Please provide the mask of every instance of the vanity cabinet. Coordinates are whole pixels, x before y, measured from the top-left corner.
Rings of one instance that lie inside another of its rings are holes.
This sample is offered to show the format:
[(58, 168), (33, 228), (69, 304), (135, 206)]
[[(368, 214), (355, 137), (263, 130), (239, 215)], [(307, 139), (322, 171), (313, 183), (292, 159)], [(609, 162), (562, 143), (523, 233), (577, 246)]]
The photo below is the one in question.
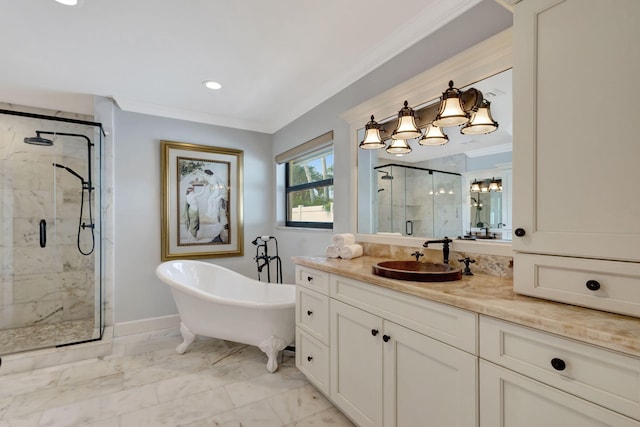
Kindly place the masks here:
[(480, 427), (520, 427), (609, 426), (613, 427), (640, 426), (640, 359), (585, 344), (495, 319), (480, 316)]
[[(297, 336), (296, 363), (300, 370), (348, 416), (360, 426), (392, 426), (396, 427), (423, 425), (427, 419), (431, 424), (456, 427), (477, 426), (478, 419), (477, 388), (477, 315), (470, 312), (339, 276), (298, 267), (296, 275), (298, 282), (296, 316)], [(321, 302), (323, 294), (309, 289), (309, 282), (325, 282), (318, 277), (327, 277), (329, 286), (328, 305), (328, 342), (324, 341), (324, 320), (317, 326), (310, 319), (326, 306)], [(330, 356), (328, 366), (323, 358), (327, 350)], [(329, 373), (328, 379), (323, 376), (326, 368)]]
[(318, 270), (301, 267), (296, 267), (296, 310), (295, 314), (296, 326), (296, 366), (302, 372), (317, 389), (327, 395), (329, 394), (329, 305), (328, 288), (329, 274)]
[[(637, 101), (628, 88), (640, 74), (640, 2), (633, 0), (606, 2), (599, 0), (523, 0), (514, 6), (513, 46), (514, 128), (513, 161), (514, 269), (515, 290), (519, 293), (639, 316), (640, 310), (637, 305), (630, 310), (618, 311), (614, 302), (607, 307), (591, 303), (607, 297), (605, 291), (586, 299), (583, 288), (581, 298), (574, 298), (575, 293), (548, 290), (562, 286), (566, 276), (548, 274), (545, 287), (537, 287), (535, 271), (517, 268), (523, 253), (565, 257), (567, 267), (579, 258), (640, 263), (640, 203), (637, 197), (637, 171), (640, 149), (637, 139)], [(635, 288), (629, 300), (640, 302), (640, 281), (634, 272)], [(600, 269), (601, 263), (590, 270), (607, 274), (617, 268), (616, 264)]]

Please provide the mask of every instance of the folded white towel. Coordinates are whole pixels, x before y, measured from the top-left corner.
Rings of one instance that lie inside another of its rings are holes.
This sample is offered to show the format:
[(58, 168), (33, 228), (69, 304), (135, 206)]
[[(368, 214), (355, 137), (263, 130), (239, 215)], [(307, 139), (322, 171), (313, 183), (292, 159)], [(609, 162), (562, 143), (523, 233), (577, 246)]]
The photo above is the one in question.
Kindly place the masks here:
[(358, 244), (351, 244), (340, 247), (340, 257), (344, 259), (352, 259), (363, 255), (363, 247)]
[(355, 242), (355, 235), (350, 233), (343, 233), (341, 234), (336, 234), (332, 236), (332, 244), (336, 246), (344, 246), (352, 244), (356, 243)]
[(333, 245), (328, 245), (326, 249), (326, 256), (329, 258), (336, 258), (340, 257), (340, 247)]

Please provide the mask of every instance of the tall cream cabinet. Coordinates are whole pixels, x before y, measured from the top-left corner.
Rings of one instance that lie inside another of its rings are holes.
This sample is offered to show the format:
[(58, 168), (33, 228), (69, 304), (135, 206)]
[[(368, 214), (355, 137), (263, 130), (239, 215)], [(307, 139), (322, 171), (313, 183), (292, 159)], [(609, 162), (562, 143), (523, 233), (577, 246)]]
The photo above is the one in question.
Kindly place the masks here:
[(640, 164), (640, 137), (638, 131), (638, 93), (636, 81), (640, 75), (640, 0), (523, 0), (514, 6), (513, 56), (514, 60), (514, 140), (513, 144), (514, 290), (519, 293), (640, 317), (640, 198), (638, 194), (638, 168)]

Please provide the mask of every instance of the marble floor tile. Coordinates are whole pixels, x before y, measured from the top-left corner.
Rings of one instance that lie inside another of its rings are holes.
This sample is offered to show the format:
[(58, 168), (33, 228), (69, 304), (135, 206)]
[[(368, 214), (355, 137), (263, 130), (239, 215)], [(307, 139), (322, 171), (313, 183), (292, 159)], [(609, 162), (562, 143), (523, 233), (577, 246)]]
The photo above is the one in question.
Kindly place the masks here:
[(272, 374), (266, 371), (266, 356), (257, 348), (226, 341), (202, 338), (197, 341), (181, 356), (174, 350), (182, 339), (173, 333), (159, 333), (154, 335), (144, 334), (114, 339), (114, 353), (108, 356), (14, 374), (0, 375), (0, 427), (54, 427), (77, 426), (100, 427), (185, 426), (267, 427), (322, 426), (352, 427), (352, 423), (315, 389), (295, 367), (294, 353), (287, 352), (279, 358), (279, 370)]

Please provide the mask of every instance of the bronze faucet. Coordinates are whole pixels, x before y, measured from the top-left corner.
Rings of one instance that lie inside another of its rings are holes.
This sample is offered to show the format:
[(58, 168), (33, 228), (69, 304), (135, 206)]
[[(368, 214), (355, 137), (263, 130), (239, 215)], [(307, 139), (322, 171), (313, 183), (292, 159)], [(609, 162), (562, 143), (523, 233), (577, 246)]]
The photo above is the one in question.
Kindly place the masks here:
[(434, 243), (442, 243), (443, 245), (443, 263), (448, 265), (449, 261), (449, 244), (453, 241), (446, 236), (442, 239), (438, 240), (430, 240), (426, 241), (423, 245), (423, 247), (427, 248), (429, 244)]

